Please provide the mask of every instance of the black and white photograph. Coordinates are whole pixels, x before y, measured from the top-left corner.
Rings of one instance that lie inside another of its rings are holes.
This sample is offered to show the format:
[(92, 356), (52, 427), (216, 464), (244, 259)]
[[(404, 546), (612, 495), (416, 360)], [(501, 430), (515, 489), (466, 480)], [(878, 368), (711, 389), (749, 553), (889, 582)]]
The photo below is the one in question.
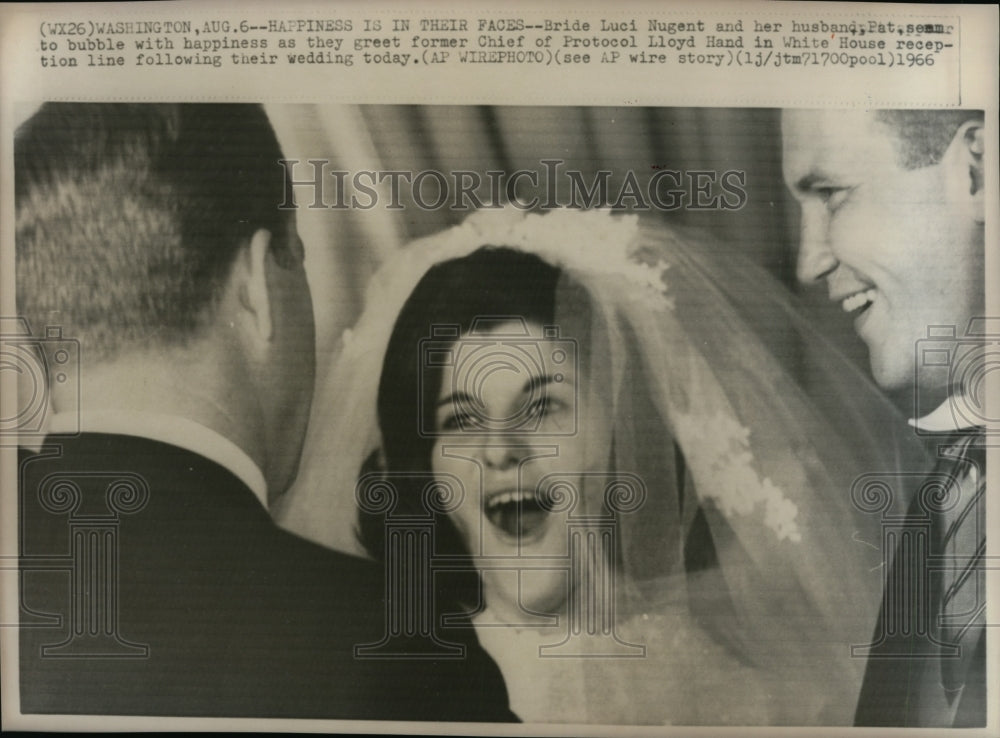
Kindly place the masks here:
[[(997, 428), (994, 399), (1000, 327), (988, 282), (997, 205), (996, 109), (978, 105), (828, 105), (483, 104), (184, 99), (5, 98), (5, 281), (2, 339), (4, 482), (4, 720), (27, 730), (109, 718), (112, 729), (195, 729), (203, 718), (250, 719), (234, 729), (574, 735), (649, 734), (702, 727), (797, 729), (996, 728), (990, 568), (987, 544), (987, 453)], [(641, 19), (598, 28), (590, 54), (623, 53)], [(534, 32), (510, 26), (478, 34), (513, 54)], [(706, 43), (695, 21), (674, 21), (664, 39)], [(419, 30), (457, 34), (430, 47), (460, 53), (459, 28), (437, 21)], [(949, 30), (906, 31), (924, 52)]]

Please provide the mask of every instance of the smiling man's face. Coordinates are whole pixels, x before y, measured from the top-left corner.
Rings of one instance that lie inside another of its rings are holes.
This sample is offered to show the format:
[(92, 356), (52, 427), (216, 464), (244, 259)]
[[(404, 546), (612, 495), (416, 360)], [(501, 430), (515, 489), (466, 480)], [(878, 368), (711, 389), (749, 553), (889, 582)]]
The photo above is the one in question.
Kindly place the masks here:
[[(967, 148), (962, 129), (938, 163), (911, 169), (902, 166), (894, 131), (869, 111), (786, 111), (782, 118), (784, 180), (802, 207), (801, 241), (797, 275), (803, 283), (826, 281), (830, 298), (854, 316), (855, 331), (868, 346), (873, 377), (883, 389), (896, 390), (911, 386), (915, 378), (915, 342), (927, 336), (928, 325), (953, 325), (961, 333), (969, 318), (982, 312), (984, 304), (984, 252), (981, 222), (976, 222)], [(941, 393), (948, 388), (921, 388)]]

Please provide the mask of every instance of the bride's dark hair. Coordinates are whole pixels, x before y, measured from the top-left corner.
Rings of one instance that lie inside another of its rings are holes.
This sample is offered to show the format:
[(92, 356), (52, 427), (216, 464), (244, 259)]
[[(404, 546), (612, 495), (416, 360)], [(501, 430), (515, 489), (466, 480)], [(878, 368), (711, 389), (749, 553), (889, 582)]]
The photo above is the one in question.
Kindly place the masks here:
[[(396, 321), (385, 354), (378, 392), (377, 413), (382, 439), (381, 458), (370, 458), (365, 471), (377, 469), (405, 475), (392, 478), (400, 496), (396, 514), (410, 508), (417, 514), (425, 514), (418, 495), (431, 474), (431, 453), (434, 442), (434, 433), (421, 433), (421, 419), (435, 418), (435, 406), (440, 393), (441, 369), (425, 365), (421, 353), (422, 342), (432, 337), (435, 327), (456, 325), (460, 334), (468, 332), (476, 318), (514, 317), (543, 324), (554, 324), (556, 291), (562, 271), (534, 255), (503, 247), (485, 246), (467, 256), (441, 263), (428, 270), (406, 301)], [(381, 561), (384, 555), (384, 517), (359, 513), (358, 538), (369, 553)], [(438, 515), (435, 524), (435, 554), (458, 556), (470, 554), (448, 515)], [(453, 601), (468, 606), (478, 601), (478, 594), (467, 588), (479, 583), (467, 580), (462, 584), (453, 583), (448, 593)], [(405, 473), (413, 473), (413, 480), (406, 479)]]

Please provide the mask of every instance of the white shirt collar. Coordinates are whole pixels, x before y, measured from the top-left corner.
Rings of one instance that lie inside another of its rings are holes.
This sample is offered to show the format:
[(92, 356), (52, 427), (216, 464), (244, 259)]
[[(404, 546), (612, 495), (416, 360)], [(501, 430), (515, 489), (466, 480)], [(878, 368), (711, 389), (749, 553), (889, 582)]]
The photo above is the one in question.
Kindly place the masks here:
[(50, 433), (76, 432), (78, 424), (80, 432), (117, 434), (144, 438), (165, 443), (197, 454), (224, 467), (242, 481), (254, 494), (267, 510), (267, 488), (265, 479), (260, 469), (245, 451), (221, 434), (201, 424), (186, 418), (164, 414), (123, 411), (94, 411), (81, 413), (79, 417), (75, 414), (55, 414), (51, 419)]
[(934, 433), (944, 433), (969, 429), (977, 426), (977, 423), (971, 422), (967, 419), (976, 416), (976, 412), (971, 409), (976, 406), (964, 393), (950, 396), (937, 408), (923, 417), (907, 420), (911, 426), (922, 431)]

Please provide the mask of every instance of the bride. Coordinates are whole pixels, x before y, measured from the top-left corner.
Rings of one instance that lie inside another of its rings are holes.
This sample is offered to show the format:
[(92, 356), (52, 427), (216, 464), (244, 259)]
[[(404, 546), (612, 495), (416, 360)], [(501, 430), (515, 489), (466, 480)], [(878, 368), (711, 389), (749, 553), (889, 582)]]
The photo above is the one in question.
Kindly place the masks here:
[[(356, 521), (358, 537), (371, 554), (399, 567), (387, 532), (395, 521), (433, 520), (432, 552), (423, 558), (433, 609), (447, 624), (449, 612), (465, 610), (504, 675), (514, 712), (529, 723), (846, 725), (852, 722), (864, 664), (850, 649), (869, 643), (882, 592), (880, 523), (851, 484), (863, 472), (896, 470), (902, 454), (919, 465), (919, 454), (891, 438), (898, 421), (863, 378), (800, 325), (772, 279), (742, 262), (715, 259), (701, 244), (685, 242), (661, 225), (602, 211), (555, 211), (545, 215), (483, 210), (456, 227), (412, 244), (374, 278), (364, 315), (346, 338), (322, 408), (330, 414), (319, 444), (334, 468), (308, 467), (279, 515), (287, 527), (333, 547), (344, 547), (344, 520)], [(800, 388), (795, 376), (810, 376), (824, 386), (819, 405)]]

